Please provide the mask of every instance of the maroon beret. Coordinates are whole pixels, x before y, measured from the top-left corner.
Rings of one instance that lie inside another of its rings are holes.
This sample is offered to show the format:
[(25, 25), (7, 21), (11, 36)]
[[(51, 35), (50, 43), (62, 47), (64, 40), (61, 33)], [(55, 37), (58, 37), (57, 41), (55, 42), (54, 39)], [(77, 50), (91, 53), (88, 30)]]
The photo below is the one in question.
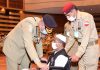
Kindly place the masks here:
[(76, 6), (72, 3), (67, 3), (63, 8), (63, 13), (67, 13), (66, 14), (70, 12), (71, 10), (72, 9)]

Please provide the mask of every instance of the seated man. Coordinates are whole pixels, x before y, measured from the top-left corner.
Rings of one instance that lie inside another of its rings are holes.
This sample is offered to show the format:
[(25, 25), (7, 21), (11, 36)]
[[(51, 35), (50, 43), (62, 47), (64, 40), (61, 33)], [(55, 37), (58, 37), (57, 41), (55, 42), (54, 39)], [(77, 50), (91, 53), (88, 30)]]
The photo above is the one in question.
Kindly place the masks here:
[(49, 70), (70, 70), (70, 61), (69, 57), (66, 52), (64, 48), (64, 44), (66, 43), (66, 37), (60, 34), (56, 34), (54, 38), (54, 41), (52, 43), (52, 47), (54, 51), (49, 58), (48, 62), (49, 68), (50, 66)]

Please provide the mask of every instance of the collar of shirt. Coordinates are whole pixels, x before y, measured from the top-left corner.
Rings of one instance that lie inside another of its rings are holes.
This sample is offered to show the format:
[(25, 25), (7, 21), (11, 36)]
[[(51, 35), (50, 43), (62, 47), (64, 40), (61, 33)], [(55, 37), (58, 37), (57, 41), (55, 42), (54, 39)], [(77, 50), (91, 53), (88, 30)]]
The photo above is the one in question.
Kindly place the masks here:
[(77, 12), (77, 16), (76, 20), (79, 20), (81, 17), (81, 11), (78, 10)]

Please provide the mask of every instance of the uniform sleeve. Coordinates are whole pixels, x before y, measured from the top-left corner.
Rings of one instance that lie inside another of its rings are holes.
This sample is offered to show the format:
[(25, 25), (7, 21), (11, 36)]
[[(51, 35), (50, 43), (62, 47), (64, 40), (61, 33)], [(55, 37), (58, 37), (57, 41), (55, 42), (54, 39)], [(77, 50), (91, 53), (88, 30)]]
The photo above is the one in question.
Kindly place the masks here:
[(39, 44), (36, 44), (36, 46), (37, 52), (40, 58), (43, 57), (43, 51), (42, 42), (40, 40)]
[[(73, 34), (72, 29), (68, 29), (70, 28), (67, 29), (67, 25), (69, 23), (66, 23), (64, 27), (64, 35), (67, 36), (67, 40), (65, 48), (66, 52), (69, 52), (75, 41)], [(69, 32), (69, 33), (66, 32), (70, 31)], [(67, 35), (68, 34), (70, 35)]]
[(32, 35), (32, 25), (29, 23), (27, 22), (26, 21), (22, 27), (23, 33), (23, 37), (26, 50), (32, 61), (33, 60), (38, 66), (38, 63), (40, 63), (40, 60), (37, 53), (35, 48), (33, 44)]
[(93, 20), (90, 20), (89, 16), (87, 19), (86, 17), (83, 21), (83, 28), (82, 35), (83, 35), (82, 39), (81, 44), (78, 48), (78, 52), (77, 50), (76, 55), (79, 57), (81, 57), (85, 52), (89, 41), (91, 29), (91, 24), (90, 26), (91, 22), (89, 22)]
[(66, 39), (68, 40), (65, 47), (66, 52), (69, 52), (75, 41), (76, 40), (72, 37), (70, 36)]

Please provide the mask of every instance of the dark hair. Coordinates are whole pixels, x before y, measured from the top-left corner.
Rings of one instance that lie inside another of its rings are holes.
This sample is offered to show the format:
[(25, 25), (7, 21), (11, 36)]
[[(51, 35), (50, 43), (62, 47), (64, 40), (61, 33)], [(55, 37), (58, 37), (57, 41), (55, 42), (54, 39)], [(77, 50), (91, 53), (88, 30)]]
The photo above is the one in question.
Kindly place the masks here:
[(70, 10), (74, 9), (77, 10), (79, 9), (75, 6), (72, 6), (74, 7)]

